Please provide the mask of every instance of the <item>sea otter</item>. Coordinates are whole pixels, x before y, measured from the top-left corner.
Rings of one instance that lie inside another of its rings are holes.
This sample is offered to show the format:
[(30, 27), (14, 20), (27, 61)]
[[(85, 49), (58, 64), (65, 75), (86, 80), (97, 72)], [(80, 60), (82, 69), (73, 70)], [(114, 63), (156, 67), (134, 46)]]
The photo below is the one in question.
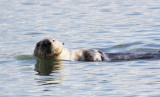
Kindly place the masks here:
[(130, 60), (141, 59), (145, 59), (160, 58), (160, 53), (151, 53), (141, 54), (123, 53), (105, 53), (99, 50), (93, 49), (88, 49), (84, 48), (82, 49), (68, 50), (68, 49), (64, 47), (64, 43), (62, 43), (57, 40), (53, 38), (45, 38), (38, 42), (34, 50), (34, 56), (43, 58), (47, 58), (55, 60), (63, 60), (80, 61), (93, 61), (91, 62), (98, 61), (115, 61)]
[(68, 50), (68, 49), (64, 47), (64, 43), (62, 43), (57, 40), (53, 38), (46, 38), (38, 42), (35, 48), (34, 53), (35, 56), (38, 57), (46, 58), (50, 58), (54, 60), (64, 60), (81, 61), (104, 61), (106, 60), (104, 54), (102, 54), (102, 52), (98, 50), (92, 49), (88, 49), (84, 48), (82, 49)]

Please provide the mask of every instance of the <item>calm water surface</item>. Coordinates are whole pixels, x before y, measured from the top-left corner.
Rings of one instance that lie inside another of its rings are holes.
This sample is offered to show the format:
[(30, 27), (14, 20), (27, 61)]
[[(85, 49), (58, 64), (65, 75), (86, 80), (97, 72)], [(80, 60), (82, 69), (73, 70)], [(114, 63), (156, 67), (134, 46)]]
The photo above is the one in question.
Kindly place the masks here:
[(98, 96), (107, 97), (160, 97), (160, 60), (142, 60), (118, 62), (74, 62), (70, 61), (58, 62), (54, 62), (50, 60), (42, 60), (41, 65), (38, 64), (32, 55), (35, 45), (38, 41), (46, 37), (53, 37), (65, 43), (65, 47), (70, 49), (83, 48), (94, 48), (99, 49), (105, 52), (127, 52), (138, 53), (157, 52), (160, 48), (160, 0), (1, 0), (0, 3), (0, 97), (43, 97), (47, 96), (56, 97), (100, 97)]

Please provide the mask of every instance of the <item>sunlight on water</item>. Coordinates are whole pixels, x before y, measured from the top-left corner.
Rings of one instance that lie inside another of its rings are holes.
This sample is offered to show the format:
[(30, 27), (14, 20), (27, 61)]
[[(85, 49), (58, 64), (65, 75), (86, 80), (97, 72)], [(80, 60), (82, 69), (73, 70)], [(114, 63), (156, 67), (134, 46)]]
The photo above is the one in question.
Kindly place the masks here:
[(105, 52), (124, 52), (139, 53), (158, 52), (160, 47), (160, 5), (160, 1), (156, 0), (1, 0), (0, 3), (0, 69), (0, 96), (5, 97), (20, 97), (24, 96), (35, 97), (44, 97), (48, 96), (55, 97), (115, 97), (160, 97), (160, 60), (141, 60), (135, 61), (113, 62), (76, 62), (68, 61), (56, 62), (52, 60), (35, 60), (32, 53), (37, 42), (42, 39), (48, 37), (53, 37), (65, 43), (65, 47), (70, 49), (83, 48), (92, 48), (99, 49)]

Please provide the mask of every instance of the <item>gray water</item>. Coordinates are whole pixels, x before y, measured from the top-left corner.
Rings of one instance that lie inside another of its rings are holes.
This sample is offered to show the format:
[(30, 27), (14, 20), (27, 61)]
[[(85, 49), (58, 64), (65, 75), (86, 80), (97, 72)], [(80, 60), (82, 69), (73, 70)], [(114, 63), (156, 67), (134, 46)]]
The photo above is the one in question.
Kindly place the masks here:
[(0, 96), (3, 97), (49, 97), (47, 96), (56, 97), (130, 97), (160, 97), (160, 60), (141, 60), (117, 62), (79, 62), (67, 61), (54, 63), (50, 60), (46, 61), (46, 66), (40, 66), (34, 65), (38, 62), (32, 56), (35, 45), (40, 40), (47, 37), (53, 37), (60, 41), (65, 43), (65, 47), (70, 49), (85, 48), (92, 48), (101, 50), (105, 52), (113, 53), (118, 52), (144, 53), (151, 52), (157, 52), (160, 48), (160, 0), (1, 0), (0, 3)]

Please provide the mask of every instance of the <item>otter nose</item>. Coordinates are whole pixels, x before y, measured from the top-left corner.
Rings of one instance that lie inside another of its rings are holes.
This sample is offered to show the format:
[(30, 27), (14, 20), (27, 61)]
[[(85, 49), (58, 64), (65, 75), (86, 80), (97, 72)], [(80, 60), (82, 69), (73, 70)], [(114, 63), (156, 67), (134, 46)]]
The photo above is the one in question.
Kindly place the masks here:
[(47, 39), (43, 41), (42, 44), (44, 46), (51, 46), (51, 42)]

